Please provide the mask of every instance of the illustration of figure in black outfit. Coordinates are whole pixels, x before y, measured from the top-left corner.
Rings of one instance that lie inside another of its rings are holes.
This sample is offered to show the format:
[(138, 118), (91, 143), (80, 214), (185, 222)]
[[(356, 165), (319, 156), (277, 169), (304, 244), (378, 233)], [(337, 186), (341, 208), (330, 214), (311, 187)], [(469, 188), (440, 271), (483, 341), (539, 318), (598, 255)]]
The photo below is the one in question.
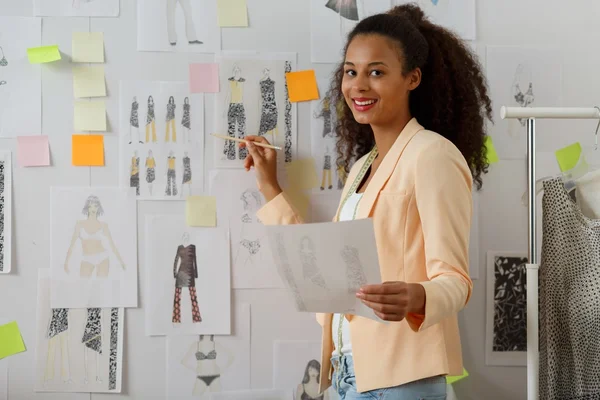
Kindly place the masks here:
[(176, 8), (178, 2), (184, 15), (186, 36), (189, 44), (203, 44), (197, 38), (196, 32), (193, 19), (191, 0), (166, 0), (167, 4), (167, 11), (166, 15), (167, 19), (167, 31), (169, 43), (174, 47), (177, 43), (177, 36), (175, 20)]
[(139, 170), (140, 158), (136, 149), (133, 156), (131, 160), (130, 171), (130, 187), (136, 187), (136, 195), (139, 196), (140, 194), (140, 189)]
[(167, 105), (166, 121), (166, 125), (165, 142), (170, 142), (170, 132), (172, 132), (172, 141), (175, 142), (177, 141), (176, 130), (175, 115), (175, 111), (176, 107), (174, 97), (170, 95)]
[(155, 114), (155, 106), (154, 101), (152, 96), (149, 95), (147, 105), (146, 128), (146, 143), (150, 143), (150, 131), (152, 131), (152, 143), (157, 143), (156, 129)]
[(181, 323), (181, 295), (183, 287), (188, 287), (190, 295), (192, 307), (192, 319), (194, 323), (198, 323), (202, 320), (199, 310), (195, 285), (195, 281), (198, 277), (198, 273), (196, 257), (196, 249), (195, 245), (189, 243), (189, 234), (185, 232), (182, 238), (183, 244), (178, 246), (173, 267), (173, 273), (175, 280), (175, 291), (172, 321), (174, 323)]
[(357, 0), (329, 0), (325, 6), (330, 9), (334, 11), (344, 18), (353, 21), (358, 21), (359, 19), (358, 13)]
[(140, 144), (143, 144), (140, 137), (139, 128), (139, 104), (136, 97), (134, 95), (131, 106), (130, 119), (129, 140), (129, 144), (131, 144), (133, 139), (132, 138), (132, 131), (134, 127), (137, 134), (137, 137)]
[(47, 382), (53, 380), (55, 375), (54, 366), (55, 368), (55, 359), (57, 348), (59, 349), (61, 360), (60, 364), (61, 368), (61, 377), (64, 383), (71, 383), (69, 358), (68, 335), (69, 324), (68, 319), (68, 309), (63, 308), (52, 309), (52, 315), (48, 325), (46, 337), (48, 341), (48, 349), (45, 372), (44, 381)]
[(275, 81), (270, 78), (270, 70), (266, 67), (263, 71), (263, 78), (259, 81), (261, 94), (260, 104), (261, 108), (261, 116), (258, 135), (263, 136), (267, 134), (271, 134), (271, 143), (274, 143), (274, 137), (277, 133), (277, 128), (278, 112), (275, 97)]
[(187, 143), (191, 142), (191, 128), (190, 111), (190, 107), (189, 98), (185, 97), (184, 101), (182, 122), (181, 123), (184, 128), (184, 143), (189, 142)]
[(84, 365), (85, 373), (84, 384), (88, 384), (88, 370), (87, 370), (89, 353), (90, 351), (94, 355), (96, 367), (96, 381), (99, 383), (103, 383), (99, 376), (99, 357), (102, 353), (102, 333), (101, 312), (101, 308), (87, 308), (87, 319), (82, 339), (82, 343), (84, 344)]
[(167, 185), (165, 191), (165, 195), (170, 196), (176, 196), (178, 193), (176, 179), (176, 158), (174, 155), (173, 151), (170, 151), (167, 162)]
[[(327, 187), (330, 191), (333, 187), (332, 182), (332, 164), (331, 159), (332, 159), (330, 151), (328, 145), (326, 148), (323, 161), (322, 180), (320, 189), (323, 190)], [(328, 185), (326, 186), (326, 178)]]
[(191, 190), (192, 179), (191, 162), (190, 158), (187, 151), (185, 151), (184, 154), (183, 160), (183, 164), (184, 172), (183, 170), (182, 191), (181, 189), (182, 194), (183, 194), (185, 186), (187, 185), (189, 191), (189, 195), (192, 195)]
[[(229, 85), (229, 89), (226, 98), (226, 115), (228, 127), (228, 136), (235, 137), (236, 127), (237, 124), (237, 138), (244, 139), (246, 132), (246, 117), (243, 99), (244, 84), (245, 80), (241, 75), (241, 69), (236, 65), (233, 66), (233, 76), (228, 79)], [(223, 153), (228, 160), (235, 160), (236, 156), (236, 146), (234, 141), (225, 141)], [(242, 161), (247, 155), (247, 148), (239, 149), (239, 157)]]

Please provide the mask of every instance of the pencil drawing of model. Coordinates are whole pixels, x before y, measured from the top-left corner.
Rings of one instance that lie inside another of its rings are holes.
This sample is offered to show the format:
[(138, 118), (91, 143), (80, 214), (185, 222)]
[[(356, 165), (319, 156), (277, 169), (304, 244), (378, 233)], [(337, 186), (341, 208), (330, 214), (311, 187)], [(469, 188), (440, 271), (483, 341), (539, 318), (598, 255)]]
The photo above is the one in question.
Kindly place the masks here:
[(177, 249), (173, 267), (173, 275), (175, 279), (175, 290), (172, 320), (173, 323), (181, 323), (181, 298), (182, 288), (187, 287), (189, 290), (192, 308), (192, 319), (194, 323), (198, 323), (202, 321), (199, 309), (195, 284), (195, 281), (198, 277), (198, 270), (196, 256), (196, 249), (195, 245), (189, 243), (190, 237), (186, 231), (182, 237), (182, 242)]
[(175, 19), (176, 13), (176, 7), (178, 3), (180, 6), (184, 16), (186, 36), (189, 44), (200, 44), (204, 43), (198, 40), (194, 24), (191, 0), (166, 0), (167, 6), (167, 11), (166, 15), (167, 21), (167, 31), (169, 43), (174, 47), (177, 43), (176, 21)]
[(145, 133), (146, 133), (145, 138), (146, 136), (146, 143), (150, 143), (150, 131), (152, 131), (152, 143), (157, 143), (156, 127), (155, 118), (155, 106), (154, 101), (152, 96), (149, 96), (147, 102), (146, 130)]
[[(4, 186), (5, 178), (5, 162), (0, 160), (0, 272), (4, 271), (4, 250), (5, 226), (4, 221), (5, 217), (11, 217), (9, 216), (5, 216), (4, 207), (5, 209), (5, 184)], [(10, 191), (8, 195), (10, 197)], [(10, 265), (7, 266), (10, 268)]]
[(139, 126), (139, 104), (136, 96), (134, 96), (132, 102), (130, 116), (129, 142), (130, 145), (133, 139), (132, 138), (132, 131), (134, 128), (137, 135), (137, 138), (140, 144), (143, 144), (140, 137)]
[(240, 239), (234, 262), (235, 265), (245, 266), (255, 266), (262, 256), (261, 249), (261, 239), (264, 234), (260, 220), (255, 215), (262, 205), (262, 196), (258, 190), (248, 189), (241, 193), (240, 199), (242, 202), (243, 210), (240, 221), (241, 221)]
[(146, 181), (148, 185), (148, 188), (150, 196), (152, 196), (152, 191), (153, 183), (155, 180), (155, 172), (156, 164), (155, 159), (154, 159), (152, 150), (148, 150), (148, 154), (146, 158), (145, 164), (146, 170)]
[[(246, 115), (243, 102), (244, 84), (245, 80), (241, 75), (241, 70), (237, 65), (233, 65), (233, 76), (228, 79), (228, 91), (226, 97), (225, 103), (226, 114), (222, 116), (227, 118), (228, 136), (235, 137), (236, 129), (237, 124), (237, 138), (244, 139), (246, 132)], [(229, 160), (235, 160), (236, 156), (236, 147), (234, 141), (227, 140), (224, 145), (223, 155)], [(244, 148), (239, 150), (238, 155), (241, 160), (245, 159), (248, 151)]]
[[(522, 107), (527, 107), (534, 102), (535, 97), (534, 96), (532, 86), (532, 81), (531, 70), (522, 64), (519, 64), (516, 69), (511, 89), (512, 89), (512, 94), (516, 103)], [(527, 90), (524, 94), (521, 89), (520, 83), (525, 83), (529, 86)], [(526, 122), (526, 119), (518, 119), (522, 126), (525, 126)], [(525, 69), (529, 70), (527, 76), (524, 82)]]
[(357, 292), (361, 287), (367, 284), (367, 282), (359, 256), (358, 249), (352, 246), (346, 245), (341, 251), (341, 256), (346, 266), (346, 273), (348, 292), (352, 294)]
[[(194, 372), (195, 376), (194, 387), (192, 393), (193, 396), (201, 396), (208, 392), (220, 392), (222, 389), (220, 378), (223, 372), (231, 365), (234, 360), (234, 355), (224, 347), (214, 342), (214, 335), (207, 336), (205, 335), (200, 335), (199, 340), (191, 344), (187, 352), (181, 361), (182, 365)], [(225, 363), (221, 363), (222, 369), (217, 362), (217, 357), (222, 357), (225, 356)]]
[(183, 164), (184, 171), (183, 172), (182, 187), (181, 191), (183, 196), (183, 194), (184, 190), (187, 185), (189, 195), (192, 195), (191, 186), (192, 182), (192, 178), (191, 161), (187, 151), (184, 151)]
[(84, 369), (85, 373), (84, 384), (88, 384), (88, 361), (91, 353), (94, 359), (96, 368), (95, 369), (96, 373), (95, 378), (97, 383), (102, 383), (99, 373), (100, 372), (99, 363), (99, 357), (102, 353), (102, 335), (101, 308), (87, 308), (87, 317), (83, 335), (81, 340), (84, 347)]
[[(325, 153), (323, 159), (322, 181), (321, 184), (320, 189), (323, 190), (327, 187), (330, 191), (333, 187), (332, 182), (332, 173), (331, 169), (332, 165), (331, 158), (332, 158), (331, 153), (328, 146), (326, 146)], [(326, 178), (328, 185), (326, 186)]]
[(316, 118), (323, 117), (323, 124), (322, 137), (324, 138), (329, 137), (333, 137), (331, 103), (329, 96), (326, 96), (322, 102), (322, 106), (320, 114), (315, 115)]
[(52, 314), (49, 321), (46, 333), (46, 338), (48, 342), (48, 347), (44, 379), (45, 383), (53, 380), (55, 376), (55, 357), (58, 349), (61, 359), (60, 363), (61, 369), (61, 376), (63, 383), (67, 384), (72, 383), (70, 372), (68, 337), (69, 324), (68, 317), (69, 310), (65, 308), (52, 309)]
[(130, 187), (136, 188), (136, 196), (140, 196), (140, 190), (139, 169), (140, 159), (138, 155), (138, 151), (136, 149), (131, 160), (130, 171)]
[(276, 245), (274, 250), (278, 257), (280, 262), (281, 268), (281, 276), (284, 281), (287, 282), (293, 294), (296, 305), (298, 311), (306, 311), (306, 307), (301, 296), (300, 296), (296, 280), (294, 276), (293, 271), (290, 265), (287, 253), (283, 239), (283, 235), (279, 233), (275, 235), (275, 239)]
[(2, 58), (0, 60), (0, 66), (3, 67), (7, 66), (8, 64), (8, 62), (3, 51), (3, 49), (0, 45), (0, 52), (2, 56)]
[(166, 125), (165, 142), (170, 142), (170, 132), (172, 132), (172, 141), (175, 142), (177, 141), (176, 135), (175, 112), (176, 107), (174, 97), (170, 96), (167, 104), (166, 121)]
[(176, 179), (176, 158), (174, 155), (173, 151), (170, 151), (167, 160), (167, 183), (165, 191), (165, 196), (177, 196), (178, 193)]
[(314, 245), (312, 241), (309, 237), (305, 236), (301, 240), (299, 249), (299, 253), (303, 270), (303, 279), (311, 281), (314, 284), (324, 289), (328, 289), (324, 279), (317, 266)]
[(328, 400), (329, 398), (327, 390), (324, 394), (319, 394), (321, 367), (319, 361), (313, 359), (307, 363), (302, 381), (297, 387), (295, 399), (298, 400)]
[(270, 135), (270, 140), (273, 144), (277, 130), (278, 112), (275, 97), (275, 81), (270, 78), (270, 69), (266, 68), (263, 71), (263, 76), (259, 82), (261, 95), (259, 102), (259, 106), (261, 109), (261, 116), (258, 133), (259, 136)]
[(82, 213), (87, 219), (77, 221), (74, 228), (73, 234), (69, 248), (67, 252), (64, 269), (67, 274), (70, 272), (69, 264), (73, 249), (79, 239), (81, 243), (82, 255), (80, 265), (80, 276), (84, 278), (90, 278), (95, 270), (97, 278), (108, 278), (110, 253), (111, 251), (117, 259), (124, 271), (126, 267), (116, 246), (112, 238), (108, 224), (98, 219), (105, 213), (98, 197), (94, 195), (89, 195), (85, 202)]
[(184, 143), (191, 143), (191, 120), (190, 109), (191, 109), (189, 101), (189, 97), (185, 97), (184, 101), (183, 110), (183, 115), (181, 123), (184, 128), (183, 130), (184, 134)]

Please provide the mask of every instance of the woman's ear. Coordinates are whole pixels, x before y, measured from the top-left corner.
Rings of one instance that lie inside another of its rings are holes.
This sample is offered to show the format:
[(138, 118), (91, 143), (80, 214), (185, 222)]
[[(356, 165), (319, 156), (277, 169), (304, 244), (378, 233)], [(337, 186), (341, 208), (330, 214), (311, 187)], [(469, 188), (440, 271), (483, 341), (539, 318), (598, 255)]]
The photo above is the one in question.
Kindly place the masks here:
[(408, 89), (411, 91), (417, 88), (420, 84), (422, 76), (422, 72), (420, 68), (415, 68), (414, 70), (410, 72), (408, 77), (409, 79), (409, 85)]

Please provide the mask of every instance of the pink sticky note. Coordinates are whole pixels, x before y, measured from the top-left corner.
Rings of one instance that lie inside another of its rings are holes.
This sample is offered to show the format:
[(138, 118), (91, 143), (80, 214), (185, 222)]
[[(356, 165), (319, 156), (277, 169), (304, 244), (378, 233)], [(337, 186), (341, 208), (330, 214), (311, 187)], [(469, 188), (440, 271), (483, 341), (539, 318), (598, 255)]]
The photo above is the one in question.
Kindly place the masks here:
[(17, 155), (19, 167), (46, 166), (50, 165), (49, 147), (48, 140), (48, 136), (44, 135), (38, 135), (34, 136), (17, 136)]
[(195, 63), (189, 65), (189, 81), (190, 91), (193, 93), (215, 93), (219, 92), (219, 83), (218, 64), (212, 63)]

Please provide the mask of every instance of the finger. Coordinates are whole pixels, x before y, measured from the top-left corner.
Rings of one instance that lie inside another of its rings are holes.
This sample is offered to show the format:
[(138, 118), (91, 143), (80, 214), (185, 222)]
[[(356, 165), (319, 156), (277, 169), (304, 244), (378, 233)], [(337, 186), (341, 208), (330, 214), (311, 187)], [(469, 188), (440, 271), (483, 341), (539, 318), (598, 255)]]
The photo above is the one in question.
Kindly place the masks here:
[(375, 313), (379, 318), (383, 320), (388, 321), (398, 322), (403, 320), (405, 318), (401, 315), (393, 314), (388, 314), (376, 312)]
[(255, 167), (256, 166), (264, 161), (264, 158), (262, 153), (261, 150), (250, 141), (249, 140), (247, 148), (250, 154), (253, 158), (254, 162)]
[(362, 302), (368, 307), (374, 310), (374, 311), (386, 314), (397, 314), (402, 312), (403, 310), (402, 308), (397, 306), (398, 305), (385, 304), (377, 303), (363, 300)]
[(375, 303), (386, 304), (398, 304), (400, 299), (399, 298), (399, 294), (383, 294), (385, 295), (377, 294), (371, 294), (357, 293), (357, 297), (364, 301), (367, 301)]
[(245, 158), (244, 163), (244, 167), (248, 172), (254, 164), (252, 155), (250, 154)]
[(403, 282), (387, 282), (382, 284), (368, 285), (363, 286), (360, 288), (360, 292), (366, 294), (395, 294), (400, 293), (406, 290)]

